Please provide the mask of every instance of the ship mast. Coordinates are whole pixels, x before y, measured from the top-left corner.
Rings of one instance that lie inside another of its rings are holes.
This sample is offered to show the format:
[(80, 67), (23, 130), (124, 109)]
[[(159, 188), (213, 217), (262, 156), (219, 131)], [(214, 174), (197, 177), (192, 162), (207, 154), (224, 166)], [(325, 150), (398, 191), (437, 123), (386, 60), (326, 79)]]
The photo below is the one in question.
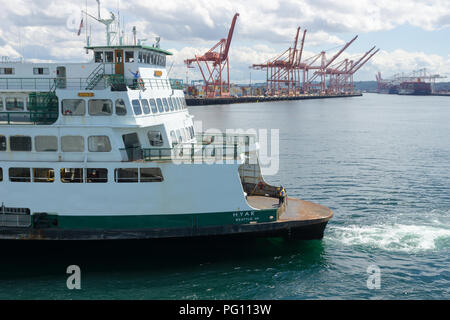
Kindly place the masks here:
[(98, 5), (98, 19), (87, 12), (84, 12), (92, 18), (100, 23), (104, 24), (106, 28), (106, 40), (107, 46), (111, 46), (111, 35), (116, 34), (116, 32), (115, 31), (111, 31), (111, 25), (115, 22), (116, 18), (113, 12), (110, 12), (112, 18), (108, 19), (102, 19), (101, 16), (101, 7), (100, 0), (96, 0)]

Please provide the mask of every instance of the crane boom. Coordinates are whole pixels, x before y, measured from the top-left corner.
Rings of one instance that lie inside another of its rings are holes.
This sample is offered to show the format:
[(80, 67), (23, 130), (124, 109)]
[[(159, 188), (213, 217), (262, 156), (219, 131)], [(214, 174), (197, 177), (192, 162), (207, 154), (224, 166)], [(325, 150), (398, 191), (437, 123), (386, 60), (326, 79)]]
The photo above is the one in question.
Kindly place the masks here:
[(289, 60), (289, 64), (292, 65), (294, 64), (295, 60), (296, 53), (297, 49), (298, 42), (300, 30), (302, 28), (298, 27), (297, 30), (296, 36), (295, 38), (293, 50), (290, 55)]
[(301, 45), (297, 59), (296, 64), (298, 66), (300, 65), (302, 57), (303, 51), (307, 30), (305, 28), (303, 35), (301, 43)]
[(380, 51), (380, 49), (378, 49), (374, 52), (368, 57), (358, 66), (352, 71), (348, 73), (353, 75), (355, 73), (371, 59), (374, 55)]
[(233, 35), (237, 19), (239, 17), (239, 13), (236, 13), (234, 17), (233, 18), (232, 24), (226, 41), (226, 45), (223, 53), (222, 60), (223, 61), (227, 59)]
[(359, 36), (355, 36), (352, 40), (347, 43), (338, 53), (333, 56), (330, 61), (328, 61), (326, 65), (325, 64), (324, 69), (328, 68), (328, 66), (332, 63), (348, 48), (358, 37)]

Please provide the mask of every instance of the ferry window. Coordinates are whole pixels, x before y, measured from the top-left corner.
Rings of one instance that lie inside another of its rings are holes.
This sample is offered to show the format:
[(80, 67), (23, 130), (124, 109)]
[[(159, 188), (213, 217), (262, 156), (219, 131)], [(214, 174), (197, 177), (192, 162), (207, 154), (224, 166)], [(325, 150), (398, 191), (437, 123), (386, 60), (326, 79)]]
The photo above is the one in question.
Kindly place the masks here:
[(0, 182), (3, 181), (3, 170), (4, 169), (0, 168)]
[(142, 63), (143, 56), (142, 52), (139, 52), (138, 57), (138, 63)]
[(169, 98), (167, 99), (170, 107), (171, 112), (172, 111), (174, 111), (174, 107), (173, 102), (171, 98)]
[(6, 137), (4, 136), (0, 136), (0, 151), (6, 151), (7, 147)]
[(3, 109), (3, 99), (4, 98), (0, 97), (0, 111), (4, 110)]
[(172, 97), (172, 99), (171, 97), (172, 103), (173, 105), (175, 110), (179, 110), (179, 108), (176, 102), (176, 99)]
[(87, 169), (87, 183), (107, 183), (108, 181), (108, 170), (106, 169), (93, 169), (89, 168), (91, 169)]
[(13, 151), (30, 151), (32, 150), (32, 146), (31, 137), (25, 136), (11, 136), (10, 139), (10, 150)]
[(125, 103), (123, 99), (120, 99), (116, 100), (116, 115), (123, 116), (127, 114), (127, 111)]
[(151, 64), (155, 65), (156, 64), (155, 61), (156, 63), (155, 54), (151, 54)]
[(119, 183), (137, 183), (138, 181), (138, 169), (136, 168), (125, 168), (123, 169), (116, 169), (115, 172), (115, 181)]
[(88, 138), (88, 148), (90, 152), (110, 152), (111, 150), (111, 145), (109, 137), (105, 136), (92, 136)]
[(14, 68), (0, 68), (0, 74), (10, 75), (15, 74), (15, 72)]
[(166, 113), (167, 112), (169, 111), (169, 106), (166, 98), (163, 98), (163, 102)]
[(139, 100), (132, 100), (133, 109), (136, 116), (137, 115), (141, 115), (142, 113), (141, 105), (140, 104)]
[(82, 168), (64, 168), (60, 170), (61, 180), (64, 183), (83, 183), (84, 177), (84, 173)]
[(10, 168), (9, 171), (9, 178), (11, 182), (31, 182), (31, 177), (30, 168)]
[(142, 107), (145, 115), (146, 114), (150, 114), (150, 109), (149, 105), (148, 100), (144, 99), (142, 101), (141, 99)]
[(20, 98), (6, 98), (6, 111), (23, 111), (24, 109), (24, 99)]
[(84, 100), (80, 99), (67, 99), (62, 101), (62, 111), (63, 115), (72, 116), (81, 116), (85, 115), (86, 111), (86, 103)]
[(103, 52), (95, 52), (95, 63), (103, 63), (104, 61), (103, 56)]
[(53, 183), (55, 180), (55, 174), (53, 169), (47, 168), (34, 168), (33, 171), (33, 182), (38, 183)]
[(177, 135), (178, 139), (178, 140), (180, 143), (183, 142), (183, 138), (181, 133), (180, 130), (176, 130)]
[(84, 138), (81, 136), (63, 136), (61, 139), (61, 147), (63, 152), (84, 152), (85, 147), (84, 146)]
[(171, 131), (170, 136), (171, 136), (172, 144), (178, 144), (177, 135), (176, 137), (175, 131)]
[(159, 112), (164, 112), (164, 109), (162, 101), (159, 97), (157, 100), (157, 104)]
[(162, 169), (156, 168), (141, 168), (140, 171), (140, 182), (146, 183), (149, 182), (163, 182), (164, 180), (161, 170)]
[(159, 147), (163, 145), (163, 140), (162, 133), (159, 131), (149, 131), (148, 134), (148, 138), (151, 146), (154, 146)]
[(33, 71), (34, 75), (48, 75), (49, 73), (49, 68), (33, 68)]
[(107, 51), (109, 52), (105, 52), (105, 62), (108, 63), (113, 63), (114, 61), (114, 53), (111, 51)]
[(93, 100), (89, 100), (89, 114), (92, 116), (105, 116), (112, 115), (112, 102), (111, 100), (103, 99), (91, 99)]
[(35, 139), (35, 148), (37, 152), (54, 152), (58, 151), (58, 144), (57, 137), (55, 136), (36, 136)]
[(155, 100), (153, 99), (149, 99), (150, 104), (152, 112), (153, 114), (154, 112), (154, 114), (158, 112), (158, 111)]
[(133, 63), (134, 61), (134, 52), (132, 51), (129, 51), (125, 52), (125, 62), (128, 63)]

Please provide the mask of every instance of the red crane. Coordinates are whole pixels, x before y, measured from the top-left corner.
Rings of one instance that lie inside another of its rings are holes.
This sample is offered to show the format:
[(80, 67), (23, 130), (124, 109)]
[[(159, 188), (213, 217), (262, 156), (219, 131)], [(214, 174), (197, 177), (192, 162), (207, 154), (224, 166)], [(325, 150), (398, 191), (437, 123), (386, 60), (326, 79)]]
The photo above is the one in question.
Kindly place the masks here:
[[(294, 45), (275, 58), (270, 60), (263, 64), (255, 64), (251, 67), (257, 70), (266, 70), (267, 74), (267, 94), (272, 96), (281, 94), (294, 95), (300, 92), (301, 87), (300, 78), (297, 66), (300, 62), (299, 58), (299, 54), (303, 49), (304, 41), (306, 32), (305, 30), (302, 42), (302, 46), (300, 50), (297, 49), (301, 27), (298, 27), (294, 41)], [(301, 53), (300, 58), (301, 60)]]
[[(185, 60), (185, 62), (189, 68), (194, 68), (191, 64), (197, 63), (205, 84), (205, 91), (206, 97), (226, 97), (230, 95), (230, 83), (229, 60), (229, 51), (236, 23), (239, 13), (236, 13), (233, 19), (227, 38), (222, 39), (214, 46), (202, 56), (196, 56), (192, 59)], [(226, 72), (226, 77), (224, 80), (223, 73)], [(202, 63), (204, 67), (202, 69)]]

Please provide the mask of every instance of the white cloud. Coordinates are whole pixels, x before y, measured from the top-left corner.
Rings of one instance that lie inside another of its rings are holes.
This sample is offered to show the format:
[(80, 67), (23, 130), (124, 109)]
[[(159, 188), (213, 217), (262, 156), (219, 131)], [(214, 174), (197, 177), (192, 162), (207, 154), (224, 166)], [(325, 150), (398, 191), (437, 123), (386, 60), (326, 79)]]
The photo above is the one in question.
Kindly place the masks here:
[[(358, 34), (392, 29), (399, 25), (408, 24), (427, 30), (435, 30), (450, 27), (450, 1), (446, 0), (348, 0), (344, 1), (324, 0), (227, 0), (221, 1), (193, 0), (135, 1), (120, 1), (121, 17), (125, 19), (128, 40), (132, 38), (130, 32), (133, 26), (138, 27), (138, 38), (147, 38), (150, 44), (156, 35), (162, 36), (163, 42), (174, 47), (172, 60), (174, 64), (172, 74), (185, 78), (187, 70), (182, 61), (197, 54), (202, 54), (218, 41), (227, 35), (232, 17), (236, 12), (240, 13), (230, 54), (233, 79), (247, 79), (249, 72), (248, 68), (251, 64), (264, 61), (275, 56), (292, 45), (297, 27), (308, 28), (304, 57), (312, 56), (317, 46), (333, 47), (344, 44), (348, 39), (342, 37), (340, 33)], [(27, 58), (37, 60), (86, 60), (83, 53), (84, 37), (76, 37), (76, 17), (70, 29), (67, 19), (79, 16), (84, 6), (84, 0), (78, 4), (68, 0), (18, 0), (12, 1), (0, 0), (0, 55), (20, 56), (19, 35)], [(447, 72), (450, 58), (421, 52), (409, 53), (399, 49), (391, 52), (381, 51), (359, 72), (361, 77), (373, 78), (373, 72), (380, 71), (386, 73), (425, 67), (438, 72)], [(104, 40), (104, 27), (96, 23), (91, 25), (94, 44)], [(106, 17), (109, 9), (116, 11), (119, 0), (102, 0), (102, 14)], [(88, 11), (96, 16), (97, 8), (95, 0), (88, 0)], [(190, 70), (193, 76), (199, 77), (198, 71)], [(345, 52), (342, 58), (347, 57)]]

